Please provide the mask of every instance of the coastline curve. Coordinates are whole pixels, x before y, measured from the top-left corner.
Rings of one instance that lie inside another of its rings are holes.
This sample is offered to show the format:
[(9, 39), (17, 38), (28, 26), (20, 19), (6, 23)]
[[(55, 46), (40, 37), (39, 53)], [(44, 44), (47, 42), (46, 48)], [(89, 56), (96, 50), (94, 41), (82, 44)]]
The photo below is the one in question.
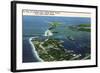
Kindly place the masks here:
[(39, 56), (36, 50), (34, 44), (30, 41), (35, 37), (30, 37), (29, 40), (29, 42), (32, 48), (32, 50), (35, 54), (36, 58), (40, 61), (38, 62), (43, 62), (43, 61)]

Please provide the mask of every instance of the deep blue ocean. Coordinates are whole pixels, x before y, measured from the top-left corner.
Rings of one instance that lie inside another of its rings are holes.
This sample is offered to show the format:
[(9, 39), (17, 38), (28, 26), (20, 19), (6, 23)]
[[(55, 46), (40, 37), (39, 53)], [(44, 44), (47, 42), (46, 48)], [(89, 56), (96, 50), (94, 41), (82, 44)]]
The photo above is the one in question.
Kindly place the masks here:
[[(66, 43), (63, 44), (66, 48), (70, 50), (74, 50), (75, 53), (83, 54), (84, 57), (84, 54), (90, 52), (90, 50), (89, 50), (85, 47), (89, 47), (90, 45), (90, 32), (74, 31), (71, 30), (67, 28), (65, 29), (67, 30), (66, 33), (64, 29), (63, 31), (63, 27), (72, 25), (76, 26), (74, 25), (85, 24), (91, 24), (91, 19), (86, 17), (62, 17), (46, 16), (23, 16), (23, 62), (38, 62), (38, 60), (35, 56), (33, 51), (32, 53), (32, 48), (30, 44), (29, 43), (29, 39), (30, 37), (39, 36), (43, 36), (45, 31), (47, 30), (49, 26), (48, 23), (51, 22), (58, 21), (56, 22), (61, 22), (62, 24), (62, 26), (57, 30), (61, 30), (61, 33), (55, 36), (56, 38), (56, 36), (65, 41)], [(63, 34), (66, 34), (66, 36), (74, 36), (72, 37), (76, 40), (73, 42), (69, 40), (65, 40)]]

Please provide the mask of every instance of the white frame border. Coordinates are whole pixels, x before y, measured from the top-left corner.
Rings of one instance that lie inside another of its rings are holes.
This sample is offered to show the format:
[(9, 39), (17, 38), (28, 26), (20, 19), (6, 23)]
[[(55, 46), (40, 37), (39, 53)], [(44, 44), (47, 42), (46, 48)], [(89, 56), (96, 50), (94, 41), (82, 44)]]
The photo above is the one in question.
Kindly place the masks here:
[[(16, 12), (17, 10), (16, 20), (17, 32), (16, 30), (17, 38), (17, 42), (16, 47), (17, 45), (16, 50), (17, 54), (16, 56), (17, 58), (16, 65), (17, 63), (16, 67), (17, 65), (17, 70), (28, 69), (34, 69), (45, 68), (60, 67), (68, 67), (79, 66), (92, 65), (96, 65), (96, 59), (95, 61), (96, 57), (96, 44), (93, 44), (97, 42), (96, 41), (95, 37), (96, 39), (95, 33), (96, 35), (96, 27), (95, 29), (96, 23), (96, 18), (95, 14), (96, 16), (96, 12), (95, 10), (97, 9), (89, 8), (85, 8), (79, 7), (81, 8), (77, 7), (69, 7), (65, 6), (63, 7), (59, 6), (61, 7), (57, 6), (50, 6), (40, 5), (36, 5), (32, 4), (34, 5), (22, 4), (17, 4), (16, 7), (17, 7)], [(53, 62), (47, 63), (49, 62), (39, 63), (22, 63), (22, 9), (33, 9), (33, 7), (35, 11), (36, 9), (43, 10), (41, 9), (45, 10), (43, 9), (47, 10), (45, 9), (50, 10), (60, 10), (58, 9), (62, 10), (67, 11), (65, 10), (70, 10), (75, 11), (73, 10), (77, 11), (80, 10), (78, 11), (83, 11), (90, 12), (91, 14), (91, 24), (94, 24), (92, 25), (91, 26), (91, 30), (92, 28), (91, 33), (92, 31), (91, 36), (92, 36), (91, 39), (91, 60), (75, 61), (69, 61), (65, 62), (67, 61), (59, 62)]]

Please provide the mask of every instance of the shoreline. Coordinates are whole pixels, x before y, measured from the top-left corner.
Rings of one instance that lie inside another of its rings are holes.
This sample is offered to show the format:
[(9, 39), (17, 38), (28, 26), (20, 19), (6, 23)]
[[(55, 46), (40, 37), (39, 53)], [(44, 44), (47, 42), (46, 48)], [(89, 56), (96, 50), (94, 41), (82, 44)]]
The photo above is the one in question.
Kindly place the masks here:
[(39, 56), (36, 50), (34, 44), (30, 41), (35, 37), (30, 37), (29, 40), (29, 42), (32, 48), (32, 50), (35, 54), (36, 57), (40, 62), (44, 62), (43, 61)]

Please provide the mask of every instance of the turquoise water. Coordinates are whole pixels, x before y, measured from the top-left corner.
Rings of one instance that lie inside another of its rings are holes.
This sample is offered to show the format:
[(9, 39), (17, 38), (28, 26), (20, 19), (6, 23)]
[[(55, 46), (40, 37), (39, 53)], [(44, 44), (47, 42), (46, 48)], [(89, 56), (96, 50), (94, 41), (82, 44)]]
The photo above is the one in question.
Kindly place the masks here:
[[(82, 55), (82, 57), (84, 57), (86, 53), (90, 54), (91, 47), (90, 46), (90, 32), (82, 31), (73, 30), (68, 27), (69, 26), (76, 26), (80, 24), (91, 24), (90, 21), (91, 23), (91, 19), (89, 18), (73, 17), (58, 17), (42, 16), (23, 16), (23, 62), (38, 62), (38, 58), (37, 60), (35, 56), (34, 57), (34, 52), (32, 52), (32, 48), (29, 43), (29, 41), (28, 41), (30, 37), (41, 36), (41, 38), (44, 34), (44, 33), (49, 27), (48, 23), (51, 22), (57, 21), (58, 22), (63, 23), (57, 28), (56, 29), (59, 33), (53, 35), (53, 38), (57, 38), (63, 40), (64, 42), (64, 44), (63, 44), (66, 49), (73, 50), (74, 52)], [(75, 40), (71, 40), (70, 37), (73, 39)]]

